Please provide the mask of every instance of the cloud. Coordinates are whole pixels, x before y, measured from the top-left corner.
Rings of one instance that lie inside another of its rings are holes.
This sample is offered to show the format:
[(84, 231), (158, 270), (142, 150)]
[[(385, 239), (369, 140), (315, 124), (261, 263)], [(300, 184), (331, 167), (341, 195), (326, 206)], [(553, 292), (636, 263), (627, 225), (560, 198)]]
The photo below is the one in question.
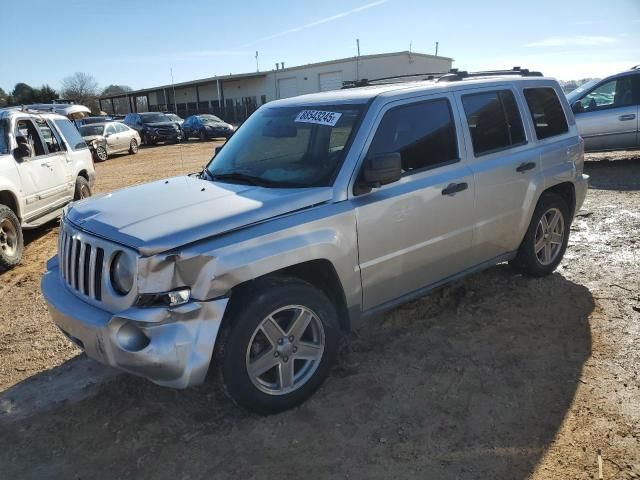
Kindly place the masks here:
[(523, 45), (526, 47), (555, 47), (578, 46), (599, 46), (608, 45), (616, 42), (618, 40), (614, 37), (602, 36), (586, 36), (578, 35), (580, 36), (562, 37), (558, 36), (552, 37), (548, 37), (540, 41)]
[(352, 15), (360, 13), (371, 8), (379, 6), (389, 2), (391, 0), (380, 0), (363, 5), (344, 12), (327, 17), (296, 27), (279, 32), (254, 40), (241, 46), (244, 47), (260, 42), (271, 40), (283, 36), (332, 22)]

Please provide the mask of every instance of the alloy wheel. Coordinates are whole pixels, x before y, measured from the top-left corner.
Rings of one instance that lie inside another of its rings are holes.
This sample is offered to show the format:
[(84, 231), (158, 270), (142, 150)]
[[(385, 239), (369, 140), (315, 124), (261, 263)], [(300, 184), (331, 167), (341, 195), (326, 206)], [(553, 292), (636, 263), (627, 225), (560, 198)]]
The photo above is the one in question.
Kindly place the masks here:
[(288, 394), (302, 387), (314, 374), (321, 362), (325, 346), (325, 334), (322, 322), (316, 314), (306, 307), (298, 305), (289, 305), (276, 310), (262, 320), (254, 332), (246, 350), (246, 367), (250, 380), (256, 388), (269, 395), (281, 395)]
[(15, 256), (17, 250), (18, 244), (18, 233), (14, 224), (7, 218), (4, 218), (0, 223), (0, 249), (6, 256), (11, 257)]
[(537, 226), (535, 235), (534, 250), (538, 261), (543, 265), (549, 265), (554, 262), (562, 249), (565, 233), (565, 225), (564, 218), (561, 211), (557, 208), (551, 208), (542, 215)]

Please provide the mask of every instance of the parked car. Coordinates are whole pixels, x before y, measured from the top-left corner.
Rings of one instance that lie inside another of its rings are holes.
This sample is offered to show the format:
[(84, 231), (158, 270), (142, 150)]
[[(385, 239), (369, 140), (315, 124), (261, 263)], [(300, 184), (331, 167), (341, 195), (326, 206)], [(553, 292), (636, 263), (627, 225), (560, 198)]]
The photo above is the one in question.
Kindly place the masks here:
[(192, 137), (196, 137), (203, 141), (215, 138), (230, 138), (236, 129), (231, 125), (225, 122), (215, 115), (204, 114), (189, 116), (182, 125), (183, 134), (185, 140)]
[[(92, 358), (168, 387), (183, 388), (203, 382), (210, 365), (219, 369), (228, 393), (242, 406), (263, 413), (280, 411), (301, 403), (322, 384), (336, 355), (339, 338), (371, 316), (470, 274), (507, 260), (525, 275), (540, 277), (551, 274), (564, 256), (573, 217), (585, 199), (588, 177), (583, 174), (583, 148), (569, 104), (556, 81), (516, 69), (508, 75), (451, 73), (434, 81), (380, 85), (301, 96), (267, 103), (254, 113), (200, 173), (130, 187), (69, 207), (61, 224), (58, 255), (48, 262), (41, 288), (55, 323)], [(85, 251), (84, 263), (73, 252)]]
[(108, 122), (104, 123), (97, 123), (81, 126), (79, 130), (83, 138), (91, 150), (95, 160), (100, 162), (105, 161), (113, 154), (127, 152), (131, 154), (136, 154), (141, 140), (137, 132), (121, 122)]
[(640, 131), (639, 127), (640, 109), (640, 65), (626, 71), (601, 79), (593, 80), (579, 87), (567, 95), (576, 119), (578, 130), (585, 142), (585, 148), (586, 152), (619, 150), (640, 148)]
[(153, 145), (159, 142), (169, 142), (178, 143), (182, 138), (182, 133), (178, 124), (168, 118), (165, 114), (157, 112), (146, 112), (144, 113), (131, 113), (127, 114), (123, 122), (128, 126), (138, 132), (140, 136), (142, 144), (147, 145)]
[(113, 120), (113, 118), (108, 116), (96, 116), (94, 117), (86, 117), (74, 121), (77, 127), (81, 127), (81, 126), (85, 125), (108, 122)]
[(179, 116), (176, 114), (168, 112), (165, 112), (165, 115), (172, 121), (176, 123), (180, 126), (184, 123), (184, 119), (183, 119)]
[(19, 264), (23, 251), (23, 239), (22, 230), (36, 228), (59, 216), (64, 206), (73, 200), (78, 200), (90, 196), (95, 174), (90, 152), (75, 126), (64, 115), (24, 109), (0, 109), (0, 269), (7, 269)]

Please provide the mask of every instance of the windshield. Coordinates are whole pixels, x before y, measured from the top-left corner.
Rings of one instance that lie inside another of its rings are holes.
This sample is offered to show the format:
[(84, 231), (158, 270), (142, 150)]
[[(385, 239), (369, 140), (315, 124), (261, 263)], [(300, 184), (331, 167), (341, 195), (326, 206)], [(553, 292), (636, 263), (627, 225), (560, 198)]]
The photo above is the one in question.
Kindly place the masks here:
[(81, 126), (79, 129), (80, 133), (83, 137), (92, 136), (103, 135), (104, 127), (106, 126), (102, 125), (84, 125), (86, 126)]
[(582, 96), (582, 95), (601, 80), (598, 79), (594, 79), (590, 81), (583, 84), (577, 88), (566, 95), (568, 100), (571, 105)]
[(207, 124), (220, 123), (224, 123), (224, 121), (214, 115), (200, 115), (199, 118), (203, 123)]
[(0, 154), (9, 154), (9, 123), (5, 120), (0, 120)]
[(165, 115), (160, 113), (155, 113), (157, 114), (149, 114), (141, 115), (141, 116), (143, 123), (149, 123), (170, 122), (169, 118)]
[(265, 183), (283, 187), (304, 186), (330, 186), (344, 158), (346, 147), (355, 130), (364, 108), (357, 106), (325, 105), (321, 107), (299, 107), (263, 108), (252, 115), (214, 158), (207, 167), (208, 174), (213, 177), (221, 175), (240, 175), (252, 177)]

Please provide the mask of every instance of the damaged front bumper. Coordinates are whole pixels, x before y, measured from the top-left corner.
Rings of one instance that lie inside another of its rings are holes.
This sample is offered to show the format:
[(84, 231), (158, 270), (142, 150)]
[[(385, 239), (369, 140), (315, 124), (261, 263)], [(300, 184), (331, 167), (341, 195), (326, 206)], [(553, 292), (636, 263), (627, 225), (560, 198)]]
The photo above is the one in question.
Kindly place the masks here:
[(57, 256), (48, 263), (48, 269), (41, 282), (41, 288), (54, 322), (66, 335), (92, 358), (100, 362), (133, 374), (144, 377), (159, 385), (175, 388), (184, 388), (202, 383), (206, 376), (212, 356), (214, 345), (228, 300), (228, 298), (202, 302), (195, 301), (173, 308), (165, 307), (133, 308), (114, 314), (88, 304), (72, 293), (60, 277)]

